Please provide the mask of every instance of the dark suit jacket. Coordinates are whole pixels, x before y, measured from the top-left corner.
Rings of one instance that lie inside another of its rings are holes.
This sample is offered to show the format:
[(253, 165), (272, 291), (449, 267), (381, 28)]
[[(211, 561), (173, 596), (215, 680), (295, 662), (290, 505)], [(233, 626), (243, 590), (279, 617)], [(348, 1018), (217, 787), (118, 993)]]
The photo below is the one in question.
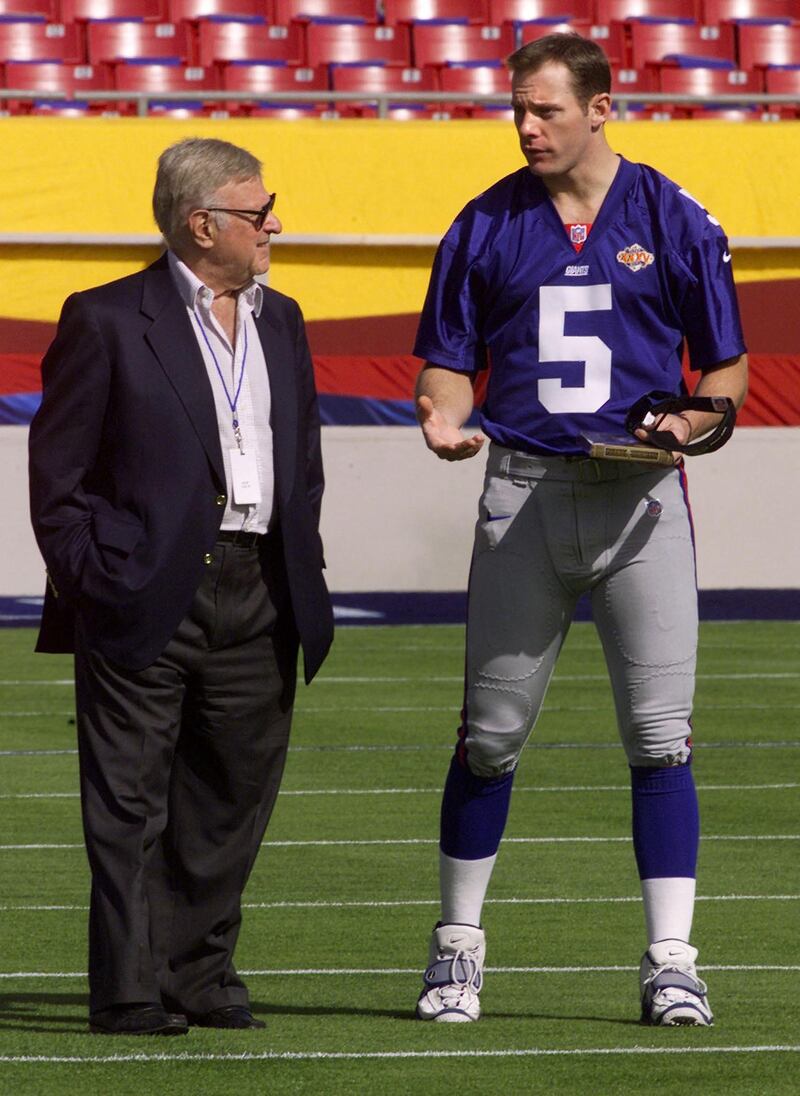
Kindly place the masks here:
[[(65, 302), (55, 339), (43, 360), (43, 399), (30, 430), (31, 521), (50, 576), (37, 650), (71, 651), (76, 610), (92, 646), (125, 667), (139, 670), (159, 656), (187, 611), (204, 573), (204, 555), (213, 549), (225, 507), (219, 501), (226, 488), (213, 395), (200, 349), (164, 256), (145, 271), (72, 296)], [(267, 364), (271, 396), (277, 518), (295, 626), (304, 652), (306, 680), (312, 680), (332, 640), (332, 610), (322, 571), (324, 564), (318, 526), (323, 484), (318, 410), (311, 362), (301, 313), (295, 301), (266, 287), (257, 326)]]

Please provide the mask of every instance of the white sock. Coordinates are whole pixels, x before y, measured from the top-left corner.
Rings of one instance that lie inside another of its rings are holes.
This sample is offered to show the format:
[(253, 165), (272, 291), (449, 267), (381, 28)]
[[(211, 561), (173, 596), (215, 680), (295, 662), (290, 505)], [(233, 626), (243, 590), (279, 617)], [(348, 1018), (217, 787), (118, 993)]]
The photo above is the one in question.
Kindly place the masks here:
[(644, 908), (648, 946), (660, 940), (673, 939), (689, 942), (692, 924), (696, 884), (695, 878), (685, 877), (664, 877), (642, 880), (641, 885)]
[(441, 914), (442, 924), (466, 924), (481, 927), (481, 910), (497, 855), (475, 860), (463, 860), (449, 857), (440, 850), (440, 882), (442, 907)]

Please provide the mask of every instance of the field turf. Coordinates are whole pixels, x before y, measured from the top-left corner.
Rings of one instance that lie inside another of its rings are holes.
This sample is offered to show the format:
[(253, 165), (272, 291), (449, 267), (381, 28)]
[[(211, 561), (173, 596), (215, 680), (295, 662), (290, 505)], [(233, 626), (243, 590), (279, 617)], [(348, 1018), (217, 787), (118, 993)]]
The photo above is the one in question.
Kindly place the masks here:
[(267, 840), (245, 894), (245, 918), (236, 958), (266, 1031), (226, 1032), (195, 1029), (181, 1039), (94, 1038), (86, 1030), (85, 944), (88, 873), (81, 838), (69, 659), (32, 655), (32, 631), (0, 630), (0, 1092), (11, 1095), (201, 1096), (299, 1093), (546, 1094), (783, 1096), (800, 1092), (800, 1035), (797, 1016), (799, 871), (800, 622), (704, 624), (695, 714), (695, 762), (703, 829), (694, 935), (717, 1024), (711, 1029), (649, 1029), (638, 1024), (637, 966), (645, 940), (630, 842), (628, 781), (601, 652), (591, 625), (575, 624), (560, 660), (543, 715), (520, 764), (506, 838), (485, 910), (488, 950), (482, 1020), (474, 1025), (421, 1024), (412, 1015), (435, 913), (438, 802), (460, 705), (463, 630), (449, 627), (340, 629), (333, 652), (316, 683), (300, 693), (287, 772)]

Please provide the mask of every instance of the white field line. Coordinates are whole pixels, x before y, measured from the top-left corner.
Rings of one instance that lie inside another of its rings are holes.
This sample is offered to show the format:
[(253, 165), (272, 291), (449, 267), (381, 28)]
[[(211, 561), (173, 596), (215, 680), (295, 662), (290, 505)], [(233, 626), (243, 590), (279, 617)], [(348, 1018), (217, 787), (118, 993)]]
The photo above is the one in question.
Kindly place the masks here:
[[(370, 976), (420, 975), (420, 966), (402, 968), (398, 967), (380, 968), (298, 968), (248, 969), (238, 971), (243, 977)], [(581, 966), (500, 966), (484, 968), (486, 973), (517, 975), (573, 975), (607, 973), (630, 973), (639, 969), (638, 965), (585, 965)], [(703, 965), (697, 968), (705, 972), (794, 973), (800, 971), (800, 965), (750, 964), (722, 965)], [(0, 973), (0, 980), (17, 980), (86, 979), (88, 975), (86, 971), (70, 972), (17, 971)]]
[[(262, 846), (269, 848), (386, 846), (414, 846), (438, 844), (438, 838), (410, 838), (406, 839), (341, 839), (269, 840), (262, 842)], [(631, 838), (627, 836), (582, 836), (530, 837), (504, 837), (504, 844), (531, 844), (538, 845), (561, 844), (594, 844), (629, 843)], [(730, 841), (739, 842), (800, 841), (800, 834), (754, 835), (724, 835), (703, 835), (702, 842)], [(84, 849), (82, 843), (48, 843), (0, 844), (0, 851), (7, 851)]]
[[(456, 713), (453, 705), (347, 705), (347, 713), (433, 713)], [(722, 704), (697, 702), (694, 706), (695, 711), (793, 711), (800, 710), (800, 704)], [(0, 710), (0, 718), (16, 718), (69, 717), (74, 716), (74, 709), (62, 710)], [(599, 708), (598, 704), (586, 705), (557, 705), (545, 704), (542, 709), (544, 714), (582, 712), (598, 712)], [(341, 707), (337, 705), (320, 706), (298, 703), (297, 711), (302, 714), (341, 714)], [(610, 701), (606, 707), (610, 714), (614, 709)]]
[[(385, 744), (328, 745), (289, 745), (289, 753), (397, 753), (452, 752), (451, 743), (433, 744)], [(705, 742), (695, 746), (703, 751), (722, 749), (800, 749), (800, 740), (758, 741), (724, 740), (716, 742)], [(545, 742), (534, 741), (525, 745), (526, 752), (574, 750), (593, 751), (619, 751), (620, 747), (617, 741), (597, 742)], [(78, 755), (77, 747), (60, 749), (22, 749), (0, 750), (0, 757), (11, 758)]]
[[(409, 838), (405, 839), (320, 839), (264, 841), (261, 846), (271, 848), (388, 846), (412, 846), (437, 844), (437, 838)], [(627, 843), (631, 840), (629, 836), (583, 836), (564, 837), (504, 837), (504, 844), (594, 844)], [(800, 835), (781, 835), (704, 835), (702, 841), (800, 841)], [(26, 844), (0, 844), (0, 851), (53, 850), (84, 849), (84, 843), (30, 843)]]
[(74, 1064), (174, 1062), (217, 1062), (353, 1060), (452, 1059), (489, 1059), (557, 1057), (585, 1057), (661, 1055), (783, 1053), (795, 1053), (800, 1051), (800, 1045), (777, 1044), (773, 1045), (742, 1045), (655, 1047), (550, 1048), (519, 1048), (476, 1050), (442, 1050), (346, 1051), (275, 1051), (231, 1053), (213, 1053), (183, 1052), (172, 1054), (166, 1052), (150, 1054), (144, 1052), (95, 1056), (1, 1055), (0, 1064)]
[[(437, 907), (440, 903), (435, 899), (399, 899), (401, 900), (304, 901), (282, 900), (284, 901), (242, 903), (242, 908), (254, 910), (311, 909), (391, 909), (407, 907)], [(641, 903), (641, 896), (593, 897), (563, 897), (531, 898), (519, 897), (486, 899), (484, 905), (601, 905)], [(782, 895), (718, 895), (696, 896), (695, 902), (782, 901), (800, 901), (800, 894)], [(85, 905), (7, 905), (0, 905), (0, 912), (86, 912), (90, 908)]]
[[(280, 797), (333, 796), (377, 796), (386, 795), (441, 794), (443, 788), (439, 785), (427, 787), (379, 788), (357, 789), (353, 788), (331, 789), (305, 789), (281, 790)], [(547, 793), (630, 792), (630, 784), (618, 785), (520, 786), (513, 789), (514, 793)], [(800, 783), (759, 784), (737, 784), (697, 785), (698, 792), (717, 791), (743, 791), (786, 790), (800, 788)], [(0, 800), (15, 799), (26, 800), (79, 798), (79, 792), (33, 792), (29, 793), (8, 793), (0, 794)]]
[[(343, 676), (319, 676), (315, 679), (314, 688), (329, 684), (389, 684), (393, 683), (422, 685), (430, 683), (441, 684), (463, 683), (463, 679), (463, 675), (425, 675), (421, 677), (380, 675), (372, 676), (347, 675)], [(800, 671), (787, 671), (769, 672), (764, 671), (740, 673), (700, 673), (696, 675), (697, 680), (768, 680), (797, 679), (800, 675)], [(74, 679), (5, 679), (0, 681), (0, 686), (74, 686)], [(598, 674), (554, 674), (552, 682), (591, 682), (608, 680), (608, 673)]]

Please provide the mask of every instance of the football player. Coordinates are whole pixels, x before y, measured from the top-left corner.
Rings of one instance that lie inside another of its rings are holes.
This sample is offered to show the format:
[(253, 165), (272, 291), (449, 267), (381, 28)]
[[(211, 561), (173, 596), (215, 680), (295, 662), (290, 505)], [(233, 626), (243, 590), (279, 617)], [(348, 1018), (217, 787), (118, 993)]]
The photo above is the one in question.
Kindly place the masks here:
[[(624, 432), (629, 409), (648, 394), (681, 396), (683, 345), (699, 378), (695, 394), (738, 408), (747, 392), (747, 364), (726, 238), (718, 222), (688, 193), (649, 166), (627, 161), (610, 149), (603, 130), (611, 109), (609, 64), (599, 46), (574, 34), (553, 34), (523, 46), (509, 58), (515, 123), (527, 166), (501, 180), (468, 204), (445, 235), (436, 257), (414, 351), (426, 361), (417, 384), (418, 416), (428, 448), (445, 461), (471, 458), (491, 440), (470, 573), (464, 718), (444, 789), (440, 838), (441, 918), (434, 930), (417, 1014), (421, 1019), (459, 1022), (479, 1019), (485, 943), (480, 914), (508, 813), (514, 769), (539, 712), (579, 596), (588, 591), (612, 683), (620, 734), (631, 772), (633, 844), (641, 883), (647, 942), (639, 976), (643, 1021), (659, 1025), (710, 1025), (713, 1017), (690, 943), (700, 822), (692, 771), (691, 719), (697, 643), (697, 603), (692, 526), (681, 454), (656, 465), (648, 439), (671, 439), (676, 451), (707, 435), (718, 420), (707, 410), (685, 410), (657, 416), (643, 413), (634, 434), (644, 446), (640, 461), (600, 460), (587, 455), (587, 438)], [(461, 434), (473, 407), (473, 381), (491, 363), (480, 434)]]

